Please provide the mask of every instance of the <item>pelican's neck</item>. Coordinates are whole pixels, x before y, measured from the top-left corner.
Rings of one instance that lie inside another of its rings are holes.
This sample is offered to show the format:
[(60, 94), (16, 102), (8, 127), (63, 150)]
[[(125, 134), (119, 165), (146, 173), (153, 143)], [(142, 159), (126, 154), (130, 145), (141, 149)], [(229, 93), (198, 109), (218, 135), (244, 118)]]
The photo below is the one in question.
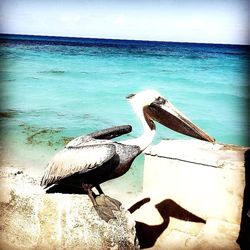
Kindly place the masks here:
[(137, 144), (141, 149), (142, 151), (146, 149), (152, 142), (155, 135), (155, 125), (153, 121), (152, 121), (144, 110), (138, 114), (138, 115), (143, 126), (144, 132), (138, 139), (137, 137)]
[(139, 137), (138, 138), (125, 141), (123, 142), (126, 144), (132, 145), (136, 145), (140, 147), (141, 151), (144, 151), (152, 142), (155, 135), (155, 125), (153, 121), (152, 121), (144, 110), (135, 110), (135, 111), (141, 122), (143, 127), (144, 133)]

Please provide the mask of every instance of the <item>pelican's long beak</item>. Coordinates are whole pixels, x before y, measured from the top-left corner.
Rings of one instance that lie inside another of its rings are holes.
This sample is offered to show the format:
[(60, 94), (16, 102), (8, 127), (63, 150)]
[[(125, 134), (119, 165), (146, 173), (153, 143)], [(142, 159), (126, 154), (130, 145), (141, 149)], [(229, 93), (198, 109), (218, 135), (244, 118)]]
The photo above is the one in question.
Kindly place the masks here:
[(154, 120), (171, 129), (175, 131), (195, 138), (211, 142), (215, 142), (215, 139), (211, 137), (197, 126), (194, 124), (179, 111), (170, 103), (165, 99), (161, 98), (152, 103), (148, 106), (147, 106), (145, 111), (146, 111), (149, 116)]

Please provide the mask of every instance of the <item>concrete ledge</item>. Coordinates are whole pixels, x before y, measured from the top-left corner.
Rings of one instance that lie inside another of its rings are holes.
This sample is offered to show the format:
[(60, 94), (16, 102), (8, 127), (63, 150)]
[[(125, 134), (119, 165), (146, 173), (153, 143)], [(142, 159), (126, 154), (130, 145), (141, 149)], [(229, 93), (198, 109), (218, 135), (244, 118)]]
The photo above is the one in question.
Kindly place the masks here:
[[(149, 225), (160, 225), (166, 220), (158, 208), (159, 204), (165, 203), (165, 210), (169, 210), (168, 217), (169, 222), (165, 229), (159, 236), (152, 249), (232, 249), (239, 249), (236, 240), (239, 233), (245, 183), (244, 153), (247, 148), (228, 145), (214, 144), (197, 140), (164, 140), (157, 145), (149, 147), (146, 151), (144, 171), (143, 193), (137, 200), (147, 197), (151, 199), (148, 203), (144, 205), (133, 214), (136, 221), (143, 222)], [(203, 223), (195, 218), (190, 213), (206, 221)]]

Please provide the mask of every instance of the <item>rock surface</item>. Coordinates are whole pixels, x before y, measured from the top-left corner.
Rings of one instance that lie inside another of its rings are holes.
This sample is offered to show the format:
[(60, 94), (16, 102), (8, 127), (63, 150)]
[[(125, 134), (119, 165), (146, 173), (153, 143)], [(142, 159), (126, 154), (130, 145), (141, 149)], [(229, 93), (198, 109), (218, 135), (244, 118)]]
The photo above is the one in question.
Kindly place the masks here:
[(116, 213), (117, 219), (111, 220), (107, 223), (99, 218), (90, 201), (86, 195), (68, 194), (45, 194), (44, 190), (39, 186), (36, 180), (19, 170), (5, 168), (1, 170), (1, 194), (0, 207), (1, 211), (0, 226), (1, 235), (0, 248), (3, 249), (83, 249), (119, 249), (123, 250), (132, 249), (138, 249), (137, 241), (135, 235), (134, 221), (131, 217), (130, 213), (122, 209)]

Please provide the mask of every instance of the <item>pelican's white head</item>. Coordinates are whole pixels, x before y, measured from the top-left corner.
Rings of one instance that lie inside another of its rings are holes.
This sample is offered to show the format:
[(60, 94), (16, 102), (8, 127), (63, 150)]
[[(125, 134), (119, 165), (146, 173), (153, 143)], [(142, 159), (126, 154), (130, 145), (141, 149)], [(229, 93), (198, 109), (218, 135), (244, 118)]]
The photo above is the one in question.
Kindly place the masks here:
[(155, 126), (153, 122), (152, 121), (151, 117), (149, 117), (145, 111), (147, 107), (157, 100), (162, 98), (164, 100), (161, 95), (157, 91), (153, 90), (145, 90), (135, 94), (130, 94), (127, 98), (129, 101), (135, 112), (141, 121), (144, 127), (144, 130), (147, 130), (148, 126), (152, 129), (154, 130), (155, 128)]
[(208, 141), (213, 142), (214, 138), (211, 137), (198, 127), (194, 124), (177, 109), (158, 92), (154, 90), (145, 90), (136, 94), (132, 94), (127, 97), (134, 110), (139, 117), (143, 123), (145, 130), (149, 125), (150, 129), (155, 129), (154, 125), (153, 120), (158, 122), (167, 127), (177, 132), (194, 137), (199, 139)]
[(126, 97), (129, 101), (129, 102), (132, 106), (134, 110), (138, 113), (138, 110), (143, 110), (143, 108), (149, 105), (158, 99), (163, 98), (160, 93), (155, 90), (146, 90), (139, 92), (136, 94), (131, 94)]

